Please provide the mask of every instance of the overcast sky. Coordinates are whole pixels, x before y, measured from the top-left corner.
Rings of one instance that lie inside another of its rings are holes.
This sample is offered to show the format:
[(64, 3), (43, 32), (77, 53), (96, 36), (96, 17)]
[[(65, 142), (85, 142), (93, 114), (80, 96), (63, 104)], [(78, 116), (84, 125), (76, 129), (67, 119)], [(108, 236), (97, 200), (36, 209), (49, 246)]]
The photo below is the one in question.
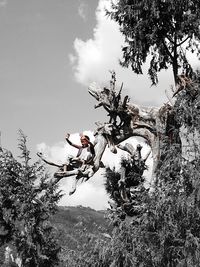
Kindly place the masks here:
[[(157, 87), (152, 87), (144, 69), (144, 76), (137, 76), (130, 70), (121, 68), (118, 63), (121, 56), (121, 47), (124, 41), (117, 24), (105, 17), (104, 7), (109, 6), (110, 0), (0, 0), (0, 90), (1, 94), (0, 101), (0, 128), (2, 136), (1, 141), (4, 147), (18, 154), (17, 146), (18, 130), (22, 129), (28, 137), (28, 145), (34, 160), (37, 151), (41, 150), (56, 160), (62, 160), (66, 153), (67, 148), (64, 139), (66, 132), (72, 133), (72, 138), (78, 139), (78, 133), (89, 131), (90, 136), (95, 128), (95, 121), (107, 121), (106, 113), (102, 110), (94, 109), (95, 101), (87, 92), (88, 85), (94, 81), (101, 85), (108, 85), (110, 77), (109, 70), (115, 70), (117, 75), (117, 84), (120, 88), (122, 81), (124, 85), (124, 94), (129, 94), (132, 101), (138, 104), (158, 106), (167, 101), (164, 91), (169, 90), (173, 82), (171, 71), (161, 73), (160, 82)], [(70, 198), (66, 195), (61, 201), (63, 205), (86, 205), (96, 208), (102, 208), (106, 206), (107, 200), (103, 186), (102, 176), (100, 172), (97, 178), (79, 187), (80, 191)], [(60, 183), (61, 188), (67, 191), (68, 186), (66, 180)]]

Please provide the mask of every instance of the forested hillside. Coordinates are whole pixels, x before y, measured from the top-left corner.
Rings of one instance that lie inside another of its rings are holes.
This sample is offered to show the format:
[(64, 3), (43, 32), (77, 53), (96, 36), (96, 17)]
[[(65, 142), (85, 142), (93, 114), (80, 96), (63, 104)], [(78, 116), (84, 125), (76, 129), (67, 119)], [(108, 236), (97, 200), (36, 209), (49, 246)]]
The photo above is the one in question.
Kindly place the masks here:
[(76, 266), (76, 260), (79, 259), (83, 265), (84, 261), (84, 255), (93, 250), (96, 242), (105, 242), (112, 237), (110, 237), (112, 230), (113, 226), (107, 218), (107, 211), (96, 211), (90, 208), (80, 206), (75, 207), (59, 207), (57, 212), (52, 218), (51, 222), (58, 232), (59, 243), (61, 247), (60, 258), (61, 262), (61, 266)]

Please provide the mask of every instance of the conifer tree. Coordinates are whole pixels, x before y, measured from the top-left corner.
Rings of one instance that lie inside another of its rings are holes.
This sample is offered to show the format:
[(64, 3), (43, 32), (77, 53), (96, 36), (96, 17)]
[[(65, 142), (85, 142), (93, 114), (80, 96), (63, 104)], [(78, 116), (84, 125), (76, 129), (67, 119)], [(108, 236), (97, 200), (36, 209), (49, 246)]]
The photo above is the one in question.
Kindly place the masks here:
[(56, 186), (51, 183), (47, 182), (48, 176), (45, 172), (43, 167), (39, 162), (31, 163), (30, 152), (26, 147), (27, 138), (20, 130), (19, 137), (19, 148), (21, 152), (20, 160), (15, 159), (11, 152), (3, 149), (0, 155), (0, 223), (1, 227), (0, 244), (2, 246), (6, 244), (11, 245), (14, 247), (18, 256), (22, 262), (22, 266), (27, 267), (36, 266), (34, 267), (57, 266), (58, 262), (58, 253), (60, 249), (56, 237), (55, 231), (49, 221), (50, 217), (56, 210), (56, 205), (62, 194), (56, 190)]
[(126, 67), (130, 66), (135, 73), (142, 74), (142, 67), (149, 56), (150, 62), (148, 73), (153, 84), (157, 84), (158, 80), (157, 74), (160, 70), (169, 68), (169, 66), (172, 66), (175, 83), (177, 81), (178, 69), (181, 68), (187, 76), (192, 74), (192, 69), (187, 58), (186, 51), (195, 52), (199, 55), (200, 49), (199, 45), (200, 37), (200, 31), (199, 27), (200, 23), (200, 5), (199, 1), (193, 0), (120, 0), (112, 4), (112, 10), (108, 12), (109, 16), (119, 24), (121, 31), (125, 37), (125, 44), (122, 50), (123, 52), (123, 57), (121, 64)]

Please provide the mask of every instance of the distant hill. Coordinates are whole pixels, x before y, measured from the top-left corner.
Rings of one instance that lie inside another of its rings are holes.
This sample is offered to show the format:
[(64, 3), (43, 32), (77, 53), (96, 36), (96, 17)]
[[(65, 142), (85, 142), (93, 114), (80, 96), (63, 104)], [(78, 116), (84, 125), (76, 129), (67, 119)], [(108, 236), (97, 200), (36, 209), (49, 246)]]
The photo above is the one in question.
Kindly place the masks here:
[[(106, 218), (107, 211), (97, 211), (92, 209), (88, 207), (76, 206), (78, 207), (59, 207), (55, 215), (51, 218), (51, 222), (56, 230), (58, 240), (62, 249), (60, 254), (61, 262), (60, 267), (64, 267), (68, 266), (72, 267), (75, 266), (72, 261), (74, 256), (90, 249), (89, 241), (92, 241), (91, 244), (98, 238), (105, 239), (109, 238), (109, 234), (111, 234), (111, 226)], [(5, 247), (8, 245), (5, 245), (0, 248), (0, 266), (4, 266), (5, 255)], [(8, 246), (12, 246), (11, 242)], [(70, 263), (68, 262), (70, 258)]]
[(109, 222), (106, 218), (107, 211), (97, 211), (92, 209), (88, 207), (77, 206), (75, 207), (59, 207), (57, 213), (52, 217), (51, 221), (55, 228), (57, 228), (58, 233), (58, 237), (60, 244), (62, 247), (63, 254), (70, 251), (77, 252), (84, 251), (90, 239), (94, 240), (98, 238), (103, 238), (101, 239), (109, 238), (110, 233), (111, 235), (112, 228)]

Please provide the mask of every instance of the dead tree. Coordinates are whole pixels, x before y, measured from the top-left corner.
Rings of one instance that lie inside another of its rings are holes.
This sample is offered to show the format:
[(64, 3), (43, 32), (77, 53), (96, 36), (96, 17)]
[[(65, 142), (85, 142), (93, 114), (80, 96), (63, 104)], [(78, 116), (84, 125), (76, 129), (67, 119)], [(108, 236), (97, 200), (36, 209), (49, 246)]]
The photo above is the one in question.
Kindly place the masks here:
[[(122, 86), (117, 92), (116, 87), (116, 79), (115, 74), (113, 71), (110, 84), (110, 88), (105, 87), (101, 88), (97, 84), (93, 83), (88, 89), (89, 93), (99, 102), (94, 108), (103, 107), (108, 114), (109, 118), (108, 122), (102, 123), (97, 123), (97, 128), (95, 132), (95, 141), (94, 145), (95, 155), (93, 165), (89, 165), (82, 169), (78, 169), (60, 174), (58, 178), (59, 179), (73, 175), (76, 175), (76, 179), (83, 178), (87, 180), (97, 172), (101, 164), (101, 159), (106, 148), (107, 145), (113, 153), (117, 152), (116, 146), (130, 137), (137, 136), (144, 138), (144, 139), (151, 149), (153, 160), (153, 165), (152, 180), (156, 180), (158, 176), (158, 171), (170, 147), (173, 147), (174, 154), (176, 154), (177, 158), (182, 157), (182, 138), (180, 137), (181, 125), (179, 125), (179, 120), (177, 116), (176, 103), (178, 101), (172, 101), (163, 104), (160, 108), (156, 107), (140, 107), (131, 103), (128, 96), (122, 97)], [(184, 84), (184, 77), (180, 76), (180, 81), (177, 85), (175, 96), (185, 92), (195, 99), (199, 108), (200, 103), (199, 99), (200, 95), (198, 86), (195, 85), (186, 79)]]
[[(108, 112), (110, 127), (110, 132), (104, 136), (108, 136), (113, 148), (114, 147), (130, 137), (137, 136), (144, 138), (146, 142), (151, 148), (153, 160), (153, 171), (152, 175), (155, 180), (156, 178), (159, 167), (166, 155), (166, 152), (171, 146), (176, 147), (174, 153), (176, 153), (177, 157), (182, 156), (182, 141), (180, 137), (181, 125), (179, 125), (176, 110), (172, 104), (175, 101), (171, 101), (163, 104), (160, 108), (156, 107), (140, 107), (131, 103), (128, 96), (122, 97), (121, 93), (122, 91), (122, 85), (118, 92), (115, 87), (116, 83), (115, 73), (113, 71), (110, 85), (110, 89), (105, 87), (102, 90), (97, 84), (91, 84), (88, 90), (91, 95), (99, 102), (94, 108), (102, 107)], [(187, 79), (180, 75), (180, 81), (177, 85), (175, 96), (184, 90), (186, 90), (192, 97), (196, 97), (199, 93), (199, 89), (195, 86)], [(98, 147), (102, 147), (98, 134), (98, 130), (97, 128), (96, 138)], [(97, 157), (95, 163), (98, 167), (98, 161), (102, 157)], [(101, 131), (99, 133), (101, 137)]]

